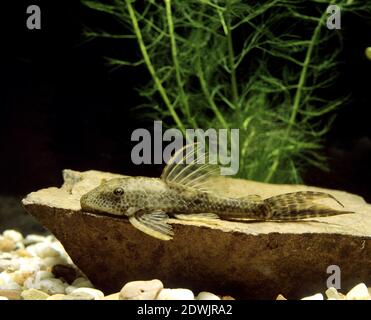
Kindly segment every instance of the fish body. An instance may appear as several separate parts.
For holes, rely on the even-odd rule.
[[[160,178],[136,177],[124,177],[102,182],[102,184],[81,197],[80,203],[83,210],[88,212],[103,213],[127,217],[133,226],[151,236],[164,240],[170,240],[173,235],[172,227],[167,223],[168,215],[179,219],[207,221],[218,218],[236,220],[244,220],[248,219],[268,221],[273,220],[292,220],[352,213],[348,211],[339,211],[326,206],[317,204],[314,200],[325,198],[332,198],[340,204],[333,196],[322,192],[307,191],[288,193],[263,199],[257,195],[250,195],[245,197],[233,198],[214,191],[213,184],[210,179],[216,171],[213,166],[204,165],[200,167],[195,162],[181,166],[170,161]]]
[[[81,200],[82,208],[86,210],[104,212],[116,215],[130,215],[131,208],[137,208],[143,211],[151,212],[156,211],[161,211],[171,214],[182,214],[186,213],[190,214],[210,212],[222,216],[234,218],[242,217],[251,218],[264,218],[264,209],[259,202],[254,202],[248,198],[231,198],[222,196],[208,192],[198,190],[194,188],[185,186],[167,183],[158,178],[136,177],[128,177],[126,178],[116,178],[102,184],[82,197]]]

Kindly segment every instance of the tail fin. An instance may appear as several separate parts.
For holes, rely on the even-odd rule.
[[[353,213],[355,212],[337,210],[321,204],[313,203],[313,200],[328,198],[330,198],[334,200],[343,207],[343,205],[333,196],[327,193],[310,191],[304,191],[300,192],[296,192],[279,195],[265,199],[263,202],[268,208],[268,220],[294,220],[317,217],[321,217],[345,214]]]

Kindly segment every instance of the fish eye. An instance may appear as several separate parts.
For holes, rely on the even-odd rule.
[[[120,196],[124,193],[124,192],[123,188],[119,187],[115,189],[114,189],[113,193],[115,194],[113,195]]]

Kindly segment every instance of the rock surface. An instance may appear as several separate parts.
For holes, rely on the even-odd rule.
[[[337,197],[344,205],[346,210],[356,211],[356,214],[314,219],[310,221],[289,222],[285,223],[262,222],[248,223],[221,221],[214,225],[173,219],[169,221],[173,226],[175,234],[173,241],[163,241],[152,238],[135,229],[123,218],[82,212],[79,203],[80,196],[100,184],[101,180],[121,176],[114,174],[94,171],[80,172],[64,170],[65,184],[60,188],[48,188],[29,194],[23,201],[26,210],[34,216],[59,239],[74,262],[88,277],[96,287],[109,294],[120,291],[122,283],[137,280],[161,279],[168,287],[189,288],[196,292],[207,290],[215,293],[226,292],[237,298],[258,298],[274,299],[279,292],[289,299],[302,297],[326,290],[327,266],[335,264],[341,268],[342,289],[348,291],[356,283],[371,279],[371,207],[361,197],[343,192],[304,186],[286,185],[273,185],[234,179],[223,180],[222,186],[228,195],[238,196],[257,194],[267,197],[287,192],[307,190],[316,190],[328,192]]]

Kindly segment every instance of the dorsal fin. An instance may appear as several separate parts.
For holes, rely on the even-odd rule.
[[[207,185],[211,178],[219,176],[220,172],[220,168],[218,164],[216,155],[211,155],[205,151],[204,147],[200,143],[188,144],[178,150],[168,162],[162,173],[161,178],[164,181],[169,184],[177,184],[198,189],[202,191],[209,192],[213,191],[211,185]]]

